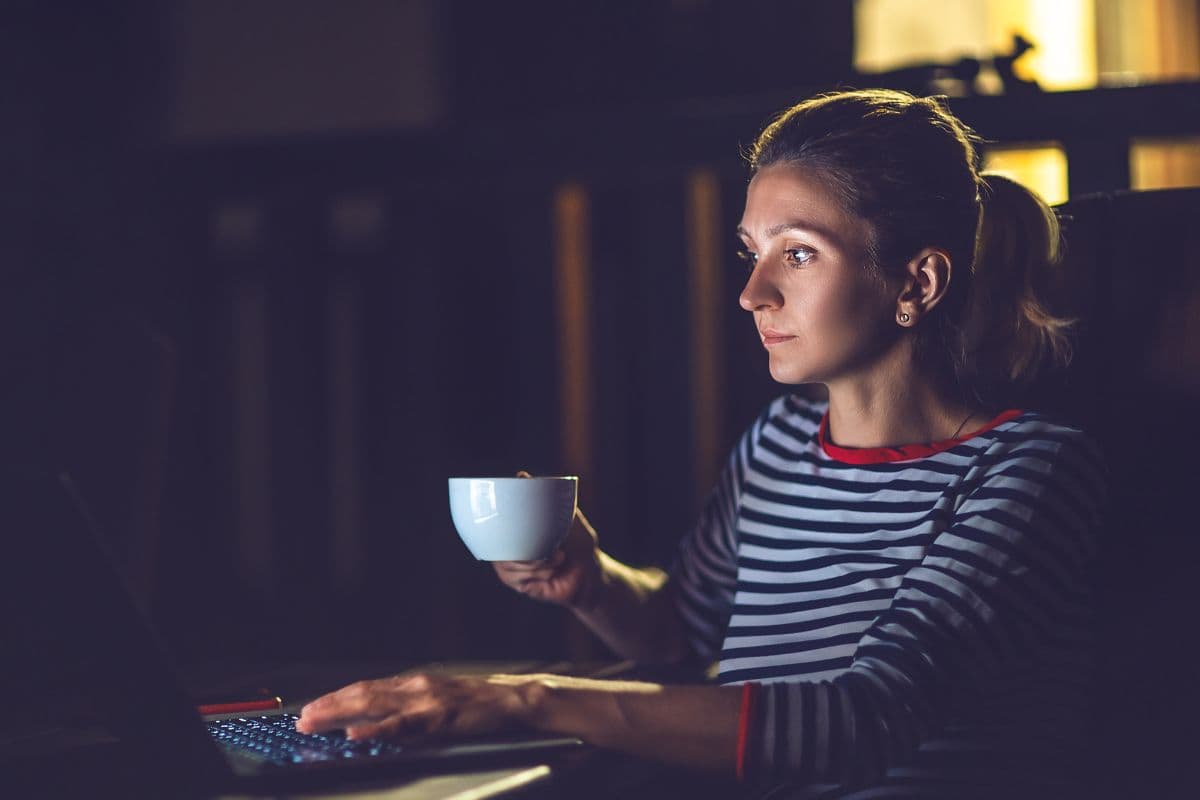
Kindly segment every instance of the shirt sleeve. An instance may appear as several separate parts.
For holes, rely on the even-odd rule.
[[[684,626],[688,641],[694,655],[702,661],[711,662],[718,656],[733,606],[737,576],[737,543],[736,524],[746,466],[766,416],[768,411],[741,437],[730,455],[693,528],[681,541],[669,570],[672,597]]]
[[[994,457],[978,478],[969,475],[949,526],[932,541],[921,562],[906,574],[890,605],[861,637],[850,669],[829,681],[787,681],[756,686],[745,765],[748,777],[765,781],[862,783],[908,760],[924,740],[941,730],[952,695],[966,681],[982,681],[1035,652],[1037,647],[1080,628],[1081,609],[1089,607],[1089,578],[1103,512],[1104,470],[1096,447],[1078,431],[1059,428],[1053,437],[1031,438]]]

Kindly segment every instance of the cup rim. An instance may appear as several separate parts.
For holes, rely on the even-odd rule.
[[[535,476],[527,477],[505,476],[496,477],[488,476],[480,476],[476,477],[466,476],[458,476],[448,477],[448,481],[472,481],[477,480],[514,482],[519,481],[523,482],[534,481],[578,481],[578,476],[570,475],[562,476]]]

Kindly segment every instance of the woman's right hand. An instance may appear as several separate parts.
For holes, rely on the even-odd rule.
[[[535,599],[574,609],[585,609],[593,605],[604,580],[596,532],[581,511],[577,509],[569,532],[554,554],[543,560],[493,562],[493,567],[502,582],[516,591]]]

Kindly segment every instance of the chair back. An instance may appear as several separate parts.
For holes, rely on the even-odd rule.
[[[1114,796],[1167,796],[1196,777],[1184,775],[1195,726],[1185,710],[1199,707],[1194,655],[1200,652],[1189,618],[1200,605],[1194,592],[1200,560],[1200,526],[1197,509],[1200,472],[1200,189],[1108,193],[1082,197],[1061,206],[1067,252],[1063,270],[1069,298],[1063,311],[1080,319],[1075,359],[1069,368],[1039,384],[1036,402],[1077,422],[1093,433],[1105,451],[1110,473],[1110,510],[1099,574],[1101,629],[1101,732],[1108,744],[1108,764],[1120,764]]]

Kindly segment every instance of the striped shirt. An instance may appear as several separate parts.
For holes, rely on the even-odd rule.
[[[981,430],[951,441],[894,448],[841,449],[825,437],[827,404],[789,395],[774,401],[738,442],[693,531],[682,541],[671,575],[677,604],[696,654],[719,661],[720,683],[748,684],[744,772],[749,780],[792,787],[778,797],[990,797],[1071,796],[1074,758],[1085,746],[1091,695],[1091,573],[1104,493],[1103,468],[1095,445],[1079,431],[1032,412],[1004,411]]]

